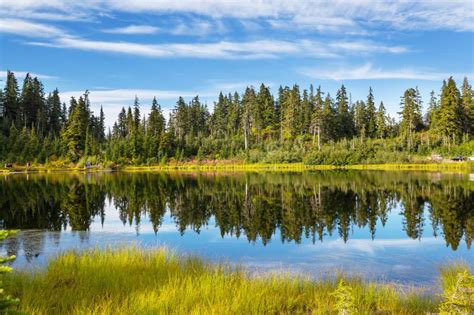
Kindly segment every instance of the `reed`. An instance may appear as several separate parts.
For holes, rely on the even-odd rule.
[[[179,256],[167,249],[147,250],[132,247],[119,249],[93,250],[80,253],[72,252],[63,253],[49,263],[47,268],[34,271],[18,271],[8,276],[5,283],[10,293],[20,299],[19,310],[33,314],[148,314],[152,313],[207,314],[307,313],[318,314],[331,314],[346,310],[358,314],[420,314],[437,312],[442,302],[441,295],[430,295],[414,289],[402,289],[390,284],[370,283],[357,278],[337,276],[332,279],[315,281],[301,276],[297,277],[283,274],[250,276],[243,268],[212,264],[192,256]],[[451,283],[449,279],[455,277],[460,269],[444,269],[440,283]]]

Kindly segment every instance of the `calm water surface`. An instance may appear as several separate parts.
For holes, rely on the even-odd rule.
[[[0,226],[11,229],[21,229],[21,233],[0,245],[0,252],[18,255],[14,265],[20,268],[42,267],[61,251],[94,247],[115,246],[132,243],[149,248],[165,245],[179,252],[196,254],[212,261],[222,261],[241,264],[256,272],[286,271],[307,274],[316,278],[335,270],[340,270],[372,279],[427,286],[435,285],[439,266],[454,260],[463,260],[474,267],[474,253],[470,248],[474,234],[474,183],[467,174],[450,174],[403,172],[359,172],[325,171],[301,173],[180,174],[122,173],[9,175],[0,177]]]

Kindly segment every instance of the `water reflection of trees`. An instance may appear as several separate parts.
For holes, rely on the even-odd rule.
[[[283,242],[292,241],[299,242],[304,238],[322,241],[326,235],[339,235],[345,242],[350,238],[352,228],[367,228],[375,239],[377,226],[384,226],[391,211],[401,212],[404,229],[408,237],[415,239],[422,237],[427,224],[432,224],[436,235],[441,231],[447,245],[456,250],[463,238],[469,247],[474,233],[474,188],[472,182],[449,175],[439,177],[428,173],[344,172],[316,172],[301,174],[236,174],[225,176],[208,175],[148,174],[129,174],[125,173],[76,175],[57,174],[45,176],[40,175],[28,177],[12,176],[0,179],[0,219],[5,227],[27,229],[35,228],[59,231],[66,228],[79,231],[88,230],[93,220],[106,220],[104,208],[107,198],[119,212],[120,218],[124,224],[134,225],[139,229],[143,217],[150,221],[155,232],[160,228],[165,213],[168,208],[181,234],[189,229],[199,233],[213,218],[222,235],[245,236],[251,243],[260,240],[265,244],[278,234]]]

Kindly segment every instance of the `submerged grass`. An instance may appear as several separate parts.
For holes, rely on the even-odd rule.
[[[153,313],[212,314],[301,313],[324,314],[337,314],[339,310],[358,314],[419,314],[437,311],[441,302],[439,296],[427,295],[415,290],[401,290],[393,285],[368,283],[356,278],[337,277],[333,280],[314,281],[308,278],[285,275],[270,275],[251,277],[243,269],[208,263],[196,257],[178,256],[165,249],[149,251],[133,247],[119,249],[93,250],[80,253],[68,252],[51,261],[45,270],[16,272],[6,279],[7,289],[20,300],[19,310],[34,314],[148,314]],[[445,271],[447,279],[457,273]],[[450,280],[445,281],[449,287]]]

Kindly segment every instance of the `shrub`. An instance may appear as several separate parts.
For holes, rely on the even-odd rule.
[[[474,311],[474,275],[470,273],[467,267],[461,265],[453,268],[442,270],[441,275],[443,291],[443,297],[444,301],[440,306],[440,314],[472,314]]]
[[[355,299],[352,288],[342,279],[338,283],[337,289],[331,294],[335,296],[337,302],[336,302],[335,308],[338,310],[338,315],[343,315],[356,314]]]
[[[19,303],[19,300],[13,298],[5,293],[3,286],[3,279],[0,279],[0,314],[5,313],[10,307]],[[4,266],[5,263],[12,261],[16,258],[14,255],[9,257],[0,257],[0,277],[7,273],[11,272],[12,268],[8,266]],[[10,231],[0,230],[0,241],[4,240],[11,235],[16,233],[14,231]]]

